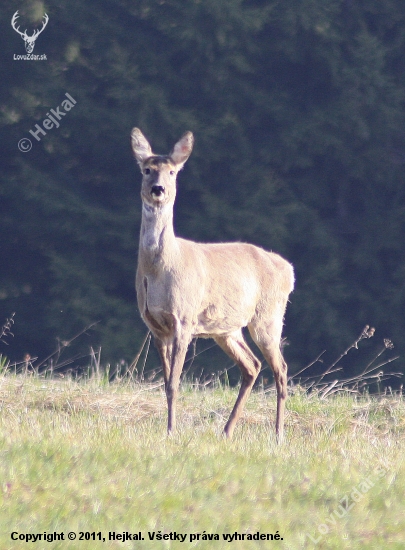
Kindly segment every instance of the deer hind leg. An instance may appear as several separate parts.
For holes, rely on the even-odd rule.
[[[227,423],[224,429],[224,433],[226,437],[231,438],[236,424],[243,410],[245,404],[250,394],[252,388],[260,371],[261,363],[252,352],[244,340],[241,330],[228,336],[218,336],[214,338],[217,343],[228,355],[231,359],[237,363],[241,371],[242,377],[241,385],[237,399]]]
[[[253,323],[247,326],[253,339],[261,351],[265,359],[273,371],[277,393],[276,437],[278,442],[281,443],[283,439],[284,423],[285,404],[287,396],[287,365],[282,355],[280,348],[282,325],[282,320],[275,319],[274,321],[256,324]]]

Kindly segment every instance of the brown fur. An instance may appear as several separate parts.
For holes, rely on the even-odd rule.
[[[280,441],[283,434],[285,400],[287,396],[287,367],[280,350],[280,345],[284,314],[289,294],[293,289],[294,279],[292,266],[280,256],[250,244],[236,243],[203,244],[175,237],[173,226],[173,209],[176,193],[176,176],[190,155],[193,144],[193,136],[189,131],[177,143],[168,157],[154,155],[148,142],[136,127],[131,134],[133,151],[143,174],[141,195],[143,206],[136,284],[138,303],[142,318],[153,334],[162,362],[168,406],[168,433],[174,431],[176,404],[180,377],[189,343],[196,337],[213,338],[218,344],[239,366],[242,374],[242,382],[238,397],[224,431],[230,438],[262,365],[247,345],[242,334],[242,328],[247,326],[252,337],[273,370],[277,391],[276,435]]]

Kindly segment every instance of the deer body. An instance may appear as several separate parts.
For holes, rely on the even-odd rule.
[[[192,151],[193,139],[191,133],[185,134],[168,157],[154,155],[147,141],[137,128],[132,133],[132,146],[143,175],[141,196],[143,204],[136,284],[138,304],[142,318],[153,334],[162,362],[168,406],[168,433],[174,429],[176,402],[180,378],[187,349],[192,339],[196,337],[212,338],[240,366],[242,377],[240,392],[224,431],[230,438],[262,365],[248,347],[242,335],[242,328],[247,326],[252,337],[273,369],[277,390],[277,409],[276,432],[281,439],[283,431],[284,408],[287,391],[287,368],[280,351],[280,341],[286,304],[294,282],[292,266],[278,255],[249,244],[241,243],[203,244],[176,237],[173,228],[173,209],[176,191],[176,176]]]

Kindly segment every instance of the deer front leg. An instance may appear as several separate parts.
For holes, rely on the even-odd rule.
[[[172,344],[169,345],[159,338],[155,337],[155,345],[158,351],[159,355],[161,359],[164,379],[165,385],[165,391],[169,382],[170,372],[170,363],[172,352]]]
[[[171,344],[170,371],[167,383],[165,385],[168,408],[168,428],[167,426],[168,435],[172,434],[176,426],[176,407],[180,378],[184,364],[185,358],[190,340],[190,338],[184,335],[174,337],[173,343]]]
[[[168,408],[168,435],[174,431],[176,422],[176,405],[181,373],[183,368],[188,346],[191,340],[191,331],[186,329],[179,319],[177,315],[159,308],[149,309],[145,307],[145,315],[149,322],[149,325],[154,332],[155,344],[161,358],[163,371]]]

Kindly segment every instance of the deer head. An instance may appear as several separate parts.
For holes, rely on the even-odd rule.
[[[13,16],[11,22],[13,28],[23,39],[25,43],[25,48],[28,53],[32,53],[34,48],[36,39],[46,26],[48,22],[49,18],[46,13],[43,18],[44,20],[42,26],[42,28],[38,30],[38,29],[33,32],[32,36],[27,36],[27,28],[24,33],[19,30],[19,25],[17,28],[16,23],[19,16],[17,10]]]
[[[176,144],[169,155],[155,155],[152,151],[151,146],[138,128],[133,128],[131,135],[131,141],[134,154],[143,175],[141,196],[144,204],[155,207],[162,206],[166,204],[173,204],[176,196],[176,181],[177,173],[181,170],[191,153],[193,147],[194,139],[191,132],[186,132]]]

